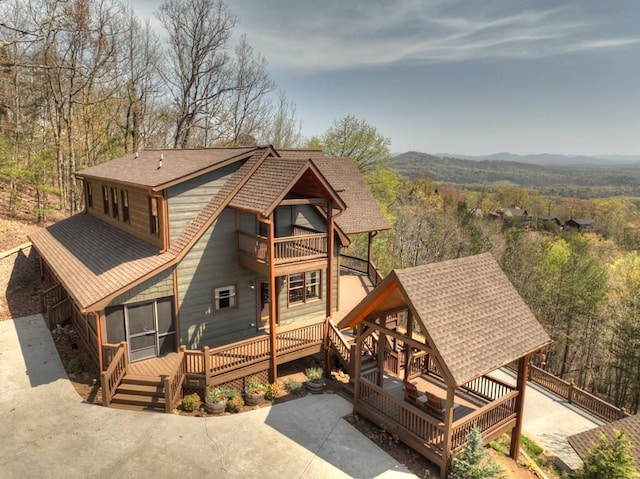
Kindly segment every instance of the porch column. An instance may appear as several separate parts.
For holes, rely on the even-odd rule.
[[[329,343],[328,339],[329,335],[329,321],[332,315],[333,309],[333,286],[334,282],[333,278],[334,264],[333,266],[334,244],[334,223],[332,213],[332,207],[331,202],[327,202],[327,252],[328,260],[327,264],[326,299],[326,312],[324,324],[324,335],[325,365],[325,376],[331,378],[331,361]]]
[[[451,453],[452,429],[454,408],[455,388],[447,384],[447,389],[446,408],[444,420],[444,433],[443,456],[443,465],[441,466],[440,477],[442,479],[446,479],[447,475],[447,471],[451,462]]]
[[[352,372],[353,374],[354,387],[353,404],[354,404],[353,411],[357,413],[357,408],[359,400],[359,386],[361,371],[362,352],[363,330],[362,324],[358,323],[356,327],[355,355],[352,359],[354,367]]]
[[[411,371],[411,362],[413,358],[413,347],[405,343],[405,359],[404,380],[408,382]],[[411,309],[407,309],[407,330],[406,334],[408,338],[412,339],[413,329],[413,318]]]
[[[511,430],[510,456],[514,461],[518,461],[521,439],[521,434],[524,415],[524,404],[526,384],[528,376],[529,362],[529,355],[519,358],[518,365],[518,372],[516,388],[518,391],[518,395],[516,399],[516,426]]]
[[[268,227],[268,253],[269,275],[269,316],[270,361],[270,382],[277,382],[277,351],[276,328],[276,301],[277,293],[276,289],[275,260],[274,241],[275,235],[274,218],[273,213],[269,216]]]
[[[377,355],[378,353],[377,362],[378,371],[377,376],[377,386],[383,387],[383,381],[385,365],[386,339],[386,335],[380,331],[377,332],[379,333],[378,340]]]

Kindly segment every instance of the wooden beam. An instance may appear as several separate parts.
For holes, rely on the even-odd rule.
[[[325,198],[299,198],[295,199],[283,199],[279,204],[279,206],[296,205],[323,205],[327,202]]]
[[[334,259],[334,223],[330,204],[327,204],[327,254],[328,258],[327,267],[327,282],[326,305],[326,315],[328,319],[332,316],[333,308],[333,285],[334,281],[333,277],[334,267],[333,263]]]
[[[393,337],[400,340],[409,345],[416,348],[427,352],[428,353],[432,353],[434,352],[430,347],[425,344],[408,337],[400,333],[394,331],[369,320],[363,320],[361,323],[381,332],[382,333]]]
[[[353,371],[354,391],[353,396],[353,403],[354,405],[353,410],[355,414],[359,399],[359,386],[361,370],[362,352],[362,343],[364,338],[362,328],[362,324],[357,324],[356,329],[355,356],[353,362],[354,366]]]
[[[519,359],[518,364],[518,372],[516,388],[518,391],[518,396],[516,400],[516,426],[511,430],[510,457],[517,462],[519,458],[519,454],[521,439],[521,435],[524,416],[524,404],[526,385],[528,376],[529,362],[529,354]]]
[[[355,326],[354,322],[358,320],[358,318],[367,318],[378,305],[378,302],[371,300],[363,309],[359,314],[358,317],[352,319],[348,324],[344,325],[346,327],[353,327]],[[378,298],[382,298],[393,291],[399,286],[393,281],[389,281],[385,287],[377,295]]]
[[[270,315],[269,319],[270,329],[269,333],[270,335],[270,379],[272,383],[277,381],[277,350],[276,327],[276,316],[277,312],[276,307],[276,297],[277,291],[276,286],[275,265],[275,257],[274,244],[275,232],[273,212],[268,223],[268,228],[269,282],[269,292],[270,296],[269,309]]]
[[[440,470],[440,479],[446,479],[448,470],[451,460],[451,452],[452,432],[453,416],[454,410],[455,388],[449,385],[448,384],[447,389],[446,407],[444,421],[444,433],[443,456],[443,463]]]

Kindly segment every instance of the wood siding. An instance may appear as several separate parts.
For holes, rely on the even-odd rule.
[[[169,188],[167,196],[168,200],[169,244],[176,240],[185,228],[228,180],[229,176],[235,172],[243,163],[239,161],[233,164],[192,179],[173,187]]]
[[[169,296],[173,296],[174,292],[172,269],[168,269],[117,297],[108,305],[111,306],[134,303]]]
[[[256,330],[257,313],[256,292],[248,287],[251,281],[255,281],[258,274],[238,265],[235,239],[236,215],[234,210],[227,208],[220,215],[210,228],[202,236],[177,267],[178,285],[178,299],[182,344],[191,349],[196,349],[219,341],[220,337],[237,334],[250,333]],[[235,284],[237,307],[215,312],[213,302],[213,288]]]
[[[150,229],[149,197],[146,190],[129,187],[101,181],[87,179],[85,182],[91,184],[93,200],[92,199],[93,207],[87,206],[87,213],[104,221],[141,239],[161,248],[162,244],[160,234],[152,234]],[[128,193],[129,211],[129,221],[124,223],[123,218],[121,191],[125,189]],[[118,192],[118,198],[119,218],[112,217],[111,188],[117,188]],[[105,214],[103,208],[102,185],[107,186],[109,193],[109,213]],[[160,224],[159,231],[163,232],[162,215],[160,215],[159,220]],[[87,187],[85,184],[85,192]]]
[[[293,210],[292,215],[294,224],[298,226],[302,226],[321,232],[326,232],[327,230],[326,219],[319,215],[315,207],[310,205],[296,205]]]

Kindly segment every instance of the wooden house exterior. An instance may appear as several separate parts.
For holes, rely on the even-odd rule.
[[[40,257],[43,275],[54,283],[43,295],[42,302],[50,327],[70,317],[102,372],[104,404],[121,401],[126,404],[170,410],[182,394],[182,387],[199,389],[244,378],[251,373],[276,378],[278,364],[322,351],[328,319],[339,310],[340,248],[347,245],[351,234],[367,233],[371,236],[389,227],[354,162],[346,158],[327,158],[318,150],[276,150],[271,147],[188,150],[149,150],[119,158],[75,173],[84,183],[85,211],[30,236]],[[376,269],[365,265],[364,271]]]
[[[576,230],[580,232],[592,232],[595,230],[593,225],[593,221],[589,219],[579,218],[574,219],[570,219],[566,221],[564,226],[565,230],[572,230],[570,229]]]
[[[330,338],[336,349],[351,362],[354,385],[354,411],[391,432],[441,468],[441,477],[445,477],[453,454],[463,445],[471,428],[477,425],[487,442],[507,431],[511,431],[511,456],[517,459],[529,356],[549,343],[550,339],[489,253],[466,258],[393,271],[332,330]],[[518,364],[517,376],[511,385],[491,377],[491,372],[514,361]],[[352,327],[356,333],[355,344],[350,351],[340,345],[338,330]]]

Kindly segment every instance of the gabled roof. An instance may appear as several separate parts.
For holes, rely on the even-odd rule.
[[[632,452],[636,467],[640,471],[640,415],[636,414],[574,435],[567,437],[569,443],[579,456],[584,460],[588,455],[594,444],[598,442],[601,433],[610,440],[615,440],[614,431],[621,431],[625,433],[626,438],[632,442]]]
[[[347,210],[336,219],[336,224],[347,234],[355,234],[364,232],[389,230],[390,226],[377,204],[373,195],[362,174],[358,169],[355,161],[349,158],[322,157],[313,160],[325,177],[347,204]]]
[[[588,226],[592,224],[593,222],[592,220],[588,219],[580,218],[576,218],[578,219],[571,219],[566,222],[568,223],[572,222],[577,224],[580,226]]]
[[[218,168],[244,157],[248,156],[258,148],[252,147],[243,148],[184,149],[142,150],[137,154],[131,154],[76,172],[76,177],[98,179],[159,190],[165,188],[170,184],[175,184],[205,172],[210,169]],[[161,154],[163,158],[162,167],[158,167]]]
[[[485,254],[393,271],[355,308],[339,323],[340,328],[353,327],[360,321],[399,307],[408,307],[418,322],[429,346],[434,350],[444,374],[458,386],[539,349],[550,342],[549,337],[491,255]]]
[[[311,160],[307,159],[275,158],[267,158],[247,181],[230,202],[231,207],[266,215],[272,212],[288,193],[296,193],[297,185],[299,181],[304,183],[303,187],[308,191],[316,190],[316,194],[328,195],[332,200],[334,206],[342,210],[346,208],[345,204],[328,181],[324,177]]]

